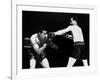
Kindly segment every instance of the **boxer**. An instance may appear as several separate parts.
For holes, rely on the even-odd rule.
[[[73,43],[74,49],[72,54],[70,58],[69,56],[69,59],[67,67],[72,67],[76,61],[77,60],[81,59],[84,65],[84,66],[88,66],[87,56],[85,54],[84,52],[83,54],[84,50],[85,43],[84,40],[82,30],[78,25],[77,20],[76,18],[72,17],[70,20],[70,26],[67,27],[67,28],[60,30],[59,30],[56,32],[53,33],[56,35],[62,35],[66,33],[67,32],[71,31],[73,36],[73,40],[74,44]]]

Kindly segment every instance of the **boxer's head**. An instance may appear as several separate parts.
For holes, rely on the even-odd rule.
[[[42,39],[47,38],[47,30],[45,26],[40,26],[40,30],[39,33]]]
[[[71,17],[70,22],[70,24],[75,25],[77,25],[77,18],[73,17]]]

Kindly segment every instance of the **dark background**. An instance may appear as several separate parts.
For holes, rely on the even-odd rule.
[[[22,68],[25,69],[29,68],[29,61],[31,57],[29,51],[28,53],[28,49],[24,48],[25,44],[25,42],[24,38],[26,37],[30,38],[31,36],[39,31],[39,27],[43,25],[46,26],[48,31],[50,32],[54,32],[61,29],[66,28],[68,25],[69,27],[69,22],[70,18],[74,16],[78,18],[78,23],[79,25],[82,29],[85,42],[86,43],[85,48],[85,54],[86,52],[88,59],[88,63],[89,61],[89,14],[73,13],[62,13],[58,12],[60,13],[52,12],[43,12],[27,11],[22,11],[22,37],[23,35],[22,40],[23,44],[22,49],[23,47],[22,54]],[[55,37],[54,39],[54,43],[58,45],[60,49],[56,50],[49,47],[47,47],[47,57],[49,61],[50,65],[50,67],[65,67],[67,65],[68,61],[68,59],[73,50],[73,46],[72,45],[73,41],[62,36],[58,36],[60,37]],[[83,66],[82,62],[80,60],[76,62],[74,66]],[[70,32],[69,33],[70,35]],[[37,66],[38,68],[38,65]]]

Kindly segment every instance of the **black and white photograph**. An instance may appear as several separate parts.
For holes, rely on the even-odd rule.
[[[88,13],[80,13],[62,12],[58,12],[40,11],[32,11],[22,10],[22,69],[29,69],[48,68],[60,68],[79,67],[87,67],[91,65],[90,62],[90,54],[91,56],[89,43],[90,39],[90,14]]]
[[[18,4],[14,6],[13,11],[12,24],[13,22],[12,33],[12,49],[12,73],[13,79],[16,78],[23,79],[45,77],[46,78],[55,76],[83,75],[85,75],[89,73],[91,74],[94,72],[95,68],[96,58],[95,59],[94,49],[95,49],[93,45],[96,45],[92,42],[94,42],[93,34],[95,23],[95,15],[94,8],[88,7],[81,7],[66,5],[43,5],[27,4],[23,4],[25,3],[21,4]]]

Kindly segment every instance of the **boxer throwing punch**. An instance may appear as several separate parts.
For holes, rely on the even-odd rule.
[[[69,31],[71,31],[73,36],[73,40],[74,44],[73,43],[74,48],[73,52],[71,56],[70,58],[69,56],[69,59],[67,67],[72,67],[76,61],[77,60],[81,59],[84,65],[84,66],[88,66],[87,57],[85,54],[84,52],[83,54],[84,45],[85,45],[82,31],[80,27],[78,26],[77,19],[73,17],[70,19],[70,26],[67,27],[67,28],[60,30],[56,32],[53,33],[56,35],[62,35]]]

